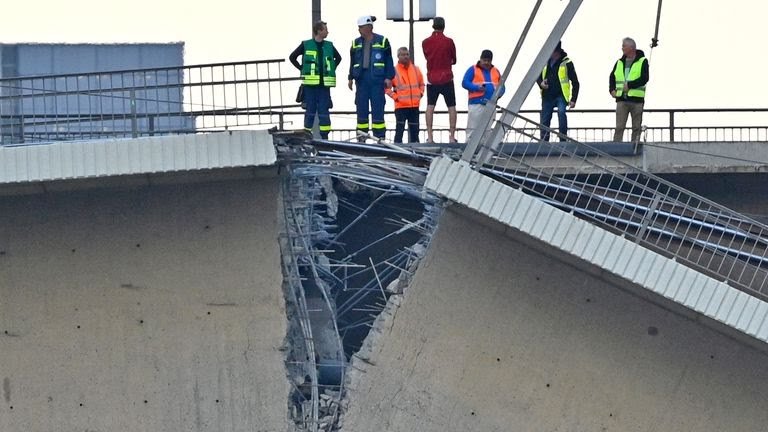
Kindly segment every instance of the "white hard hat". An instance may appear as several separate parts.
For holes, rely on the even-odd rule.
[[[362,16],[357,19],[357,26],[373,25],[373,22],[375,22],[377,17],[373,16],[365,15],[367,16]]]

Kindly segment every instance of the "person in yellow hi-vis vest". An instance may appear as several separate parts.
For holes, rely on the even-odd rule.
[[[558,112],[558,127],[560,135],[560,141],[564,141],[568,131],[566,109],[575,107],[579,92],[580,86],[574,65],[563,48],[559,41],[547,64],[536,81],[541,90],[542,100],[541,123],[544,127],[541,132],[541,141],[549,141],[550,136],[549,129],[555,106]]]
[[[616,63],[609,76],[609,89],[611,96],[615,98],[617,103],[616,116],[616,127],[614,137],[615,142],[622,142],[628,116],[632,115],[632,128],[631,141],[635,144],[639,144],[642,124],[642,118],[646,92],[646,86],[649,80],[649,64],[642,50],[637,50],[635,41],[628,37],[623,39],[622,46],[623,55]]]

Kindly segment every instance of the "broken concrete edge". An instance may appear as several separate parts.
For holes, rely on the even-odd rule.
[[[432,237],[428,236],[425,245],[421,242],[413,246],[416,257],[406,269],[400,272],[400,276],[386,288],[392,294],[388,299],[383,311],[376,318],[369,333],[364,340],[360,350],[352,356],[347,368],[344,386],[347,392],[341,402],[342,411],[338,424],[340,430],[342,427],[344,418],[350,403],[354,398],[354,393],[359,380],[363,379],[368,368],[375,367],[375,363],[371,360],[377,349],[381,347],[383,342],[381,339],[391,332],[395,322],[398,311],[406,299],[408,290],[412,283],[419,267],[426,256]],[[445,209],[446,201],[441,201],[432,209],[428,209],[425,213],[432,212],[435,219],[433,235],[439,227],[439,218]]]
[[[291,267],[297,262],[296,247],[302,250],[308,247],[307,257],[321,267],[325,251],[313,249],[312,237],[334,225],[332,221],[318,222],[319,211],[294,214],[293,203],[298,202],[300,208],[326,208],[326,217],[335,220],[339,198],[332,179],[323,169],[302,167],[286,164],[282,192],[280,218],[282,225],[280,238],[285,282],[283,286],[287,305],[287,318],[290,322],[284,345],[286,374],[294,390],[288,402],[288,413],[297,430],[339,431],[343,426],[343,415],[350,401],[347,385],[351,380],[346,376],[354,367],[359,350],[350,354],[350,360],[343,360],[339,384],[329,388],[323,388],[322,378],[318,386],[312,385],[322,371],[322,362],[312,361],[314,357],[310,352],[322,354],[322,334],[315,334],[315,315],[304,314],[307,319],[302,318],[302,297],[305,289],[296,274],[291,275]],[[423,207],[421,219],[416,222],[404,223],[402,230],[414,230],[420,234],[419,239],[414,245],[404,246],[403,254],[408,258],[399,269],[396,278],[382,287],[382,294],[387,299],[380,312],[372,319],[371,327],[377,327],[376,320],[384,320],[400,303],[402,293],[409,284],[418,264],[425,255],[442,210],[441,201],[435,196],[423,190],[421,183],[411,181],[406,183],[402,182],[392,187],[409,189],[408,195],[420,201]],[[365,189],[365,177],[373,175],[364,168],[356,167],[350,175],[357,180],[346,181],[344,176],[334,176],[341,180],[338,185],[353,192]],[[365,344],[372,344],[377,338],[369,332],[362,341],[362,356],[371,351]],[[297,245],[294,241],[303,233],[315,233]],[[317,372],[310,381],[306,372]],[[320,287],[326,286],[322,279],[315,283]],[[375,176],[373,183],[381,182],[380,178]],[[313,391],[312,395],[307,391],[311,386]],[[314,349],[307,344],[315,344]],[[334,326],[339,336],[338,327]]]
[[[281,253],[281,265],[283,276],[282,288],[285,300],[287,327],[285,338],[281,347],[287,380],[291,388],[286,404],[286,416],[297,431],[306,430],[307,423],[314,423],[319,409],[319,397],[314,397],[317,390],[316,385],[311,385],[311,396],[308,401],[304,398],[302,386],[306,384],[306,376],[311,383],[317,384],[317,372],[310,324],[307,317],[306,302],[302,302],[303,294],[301,286],[296,286],[296,282],[300,279],[295,252],[290,237],[291,224],[286,202],[291,198],[288,194],[288,178],[283,176],[278,197],[278,212],[279,236],[278,241]]]

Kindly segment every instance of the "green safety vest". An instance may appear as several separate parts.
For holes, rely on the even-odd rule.
[[[623,89],[625,81],[627,82],[636,80],[640,78],[642,74],[642,67],[646,59],[643,57],[633,62],[633,63],[630,69],[629,77],[625,77],[624,63],[620,60],[617,61],[614,72],[616,84],[616,97],[623,97]],[[627,93],[627,97],[632,97],[645,98],[646,86],[641,86],[643,87],[629,89]]]
[[[566,102],[570,102],[571,98],[571,84],[568,78],[567,69],[567,64],[572,62],[568,57],[564,57],[559,65],[558,74],[559,80],[563,95]],[[542,72],[542,79],[546,79],[548,65],[545,66]],[[542,95],[544,91],[542,88]]]
[[[327,87],[335,87],[336,83],[336,77],[335,72],[337,66],[334,61],[334,48],[332,42],[326,40],[323,44],[321,56],[318,55],[318,43],[313,39],[303,41],[304,50],[302,70],[301,75],[303,80],[303,84],[309,86],[317,86],[321,85],[320,78],[319,67],[323,67],[323,85]]]

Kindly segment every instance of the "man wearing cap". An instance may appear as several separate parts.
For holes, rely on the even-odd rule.
[[[433,34],[422,42],[423,53],[427,63],[427,105],[426,114],[427,138],[428,142],[433,142],[433,119],[436,103],[440,95],[442,95],[448,108],[450,141],[456,143],[455,134],[457,117],[456,106],[455,88],[453,80],[452,66],[456,64],[456,49],[454,41],[444,35],[445,21],[443,17],[434,17],[433,22]]]
[[[484,133],[488,125],[481,125],[482,120],[483,107],[492,99],[494,91],[500,84],[501,78],[501,74],[497,68],[492,64],[493,53],[487,49],[482,51],[479,61],[468,69],[464,75],[462,82],[462,87],[466,89],[469,93],[467,126],[466,131],[467,137],[465,142],[469,142],[476,129],[483,128],[480,133]],[[502,86],[499,95],[500,98],[504,93],[506,89]]]
[[[333,45],[331,41],[325,40],[328,34],[327,23],[318,20],[313,26],[313,38],[302,42],[289,56],[290,61],[301,73],[304,96],[306,107],[304,121],[304,129],[311,132],[314,124],[315,115],[317,115],[321,139],[327,139],[331,128],[330,111],[331,100],[330,93],[330,88],[336,86],[336,69],[341,60],[341,56]],[[302,64],[298,62],[298,56],[302,56]]]
[[[394,141],[396,143],[402,143],[406,122],[408,123],[409,137],[409,143],[419,143],[419,106],[425,87],[423,75],[419,67],[413,64],[410,57],[409,48],[402,47],[397,50],[398,63],[396,67],[396,75],[392,83],[393,88],[386,89],[386,94],[394,100],[395,106],[396,127]]]
[[[380,140],[385,138],[386,126],[384,121],[385,93],[385,88],[391,88],[395,72],[390,44],[386,37],[373,32],[373,23],[377,18],[373,16],[361,16],[357,22],[360,36],[353,41],[350,51],[350,66],[348,87],[353,90],[353,80],[356,87],[357,126],[358,140],[363,142],[371,128],[374,137]],[[369,112],[371,116],[371,122],[369,128]]]
[[[580,86],[573,62],[569,58],[567,54],[562,48],[559,41],[538,79],[537,83],[541,90],[542,100],[541,123],[544,127],[541,132],[541,141],[549,141],[550,135],[549,128],[555,107],[558,111],[558,124],[560,136],[560,141],[564,141],[568,130],[567,122],[566,107],[575,108]]]

